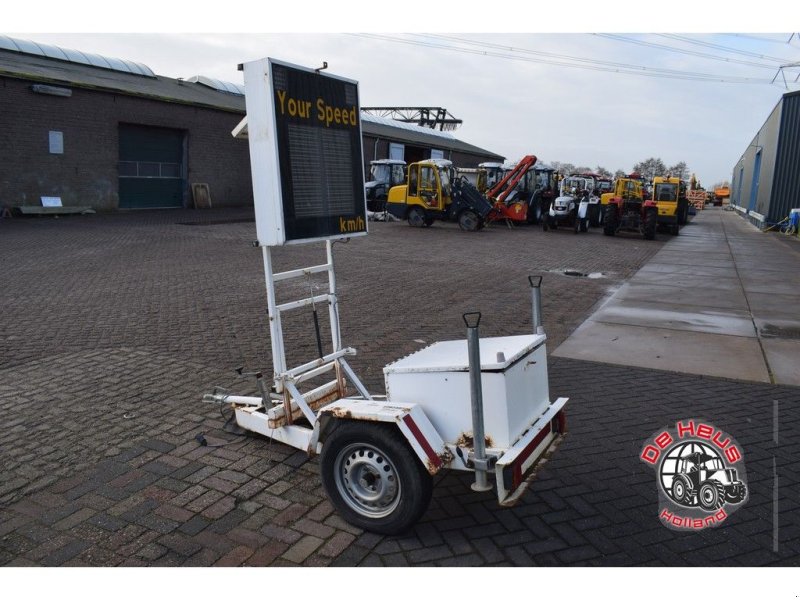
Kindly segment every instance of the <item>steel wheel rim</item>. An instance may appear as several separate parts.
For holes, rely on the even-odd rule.
[[[704,506],[708,506],[712,505],[715,499],[715,495],[713,490],[709,486],[705,486],[701,493],[702,493],[702,497]]]
[[[353,443],[342,449],[337,455],[334,467],[335,482],[340,495],[351,509],[363,516],[371,518],[380,518],[391,514],[399,504],[401,497],[401,487],[396,468],[390,459],[381,451],[373,445],[365,443]]]

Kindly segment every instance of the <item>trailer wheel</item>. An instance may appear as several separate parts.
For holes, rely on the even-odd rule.
[[[412,206],[408,212],[407,219],[410,226],[415,227],[423,227],[425,223],[425,216],[424,211],[421,207],[417,206]]]
[[[458,217],[458,222],[461,229],[465,231],[477,231],[479,228],[479,224],[480,220],[477,214],[473,211],[468,209],[461,212]]]
[[[387,535],[399,534],[412,526],[426,510],[432,494],[432,478],[395,426],[355,421],[339,422],[324,443],[321,455],[321,475],[323,485],[333,505],[346,521],[365,530]]]
[[[700,487],[698,491],[698,496],[699,502],[702,508],[707,511],[717,510],[723,506],[725,502],[725,491],[723,485],[717,481],[705,481]]]

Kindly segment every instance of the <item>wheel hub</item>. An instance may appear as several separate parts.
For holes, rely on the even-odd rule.
[[[368,444],[352,444],[342,449],[336,459],[336,483],[343,497],[352,509],[365,516],[377,518],[392,512],[399,502],[401,490],[395,467],[381,451]]]

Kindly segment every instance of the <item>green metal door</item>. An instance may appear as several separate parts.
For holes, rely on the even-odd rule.
[[[184,206],[184,197],[185,183],[183,176],[185,131],[180,130],[124,124],[119,124],[119,207],[125,209],[148,208],[176,208]]]

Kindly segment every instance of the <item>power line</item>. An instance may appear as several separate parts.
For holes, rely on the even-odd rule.
[[[728,52],[772,61],[780,63],[784,63],[787,59],[746,51],[708,42],[702,40],[698,40],[674,34],[657,34],[659,36],[701,46],[708,47]]]
[[[596,36],[643,46],[661,49],[681,54],[695,56],[725,62],[731,64],[738,64],[760,68],[774,70],[776,66],[755,62],[729,58],[697,51],[689,50],[663,44],[630,38],[623,36],[612,34],[597,33]]]
[[[778,44],[785,46],[790,44],[791,40],[799,34],[795,33],[789,34],[788,39],[784,40],[780,40],[758,36],[751,35],[738,33],[724,33],[720,35],[725,35],[742,38],[749,39],[762,42],[768,42]]]
[[[643,76],[647,77],[725,83],[748,83],[769,84],[770,80],[745,77],[728,77],[705,73],[699,73],[649,67],[644,66],[553,54],[525,49],[525,53],[549,56],[563,60],[553,60],[518,55],[523,49],[470,41],[466,42],[475,45],[490,47],[495,46],[516,54],[469,48],[385,35],[360,33],[362,34],[347,34],[364,38],[446,50],[456,52],[504,59],[597,71]]]

